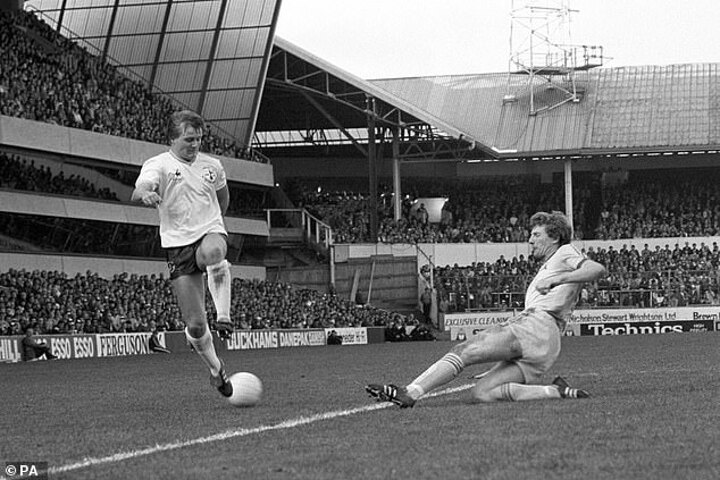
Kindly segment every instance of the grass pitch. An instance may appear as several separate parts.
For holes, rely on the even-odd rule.
[[[720,472],[720,332],[616,337],[564,337],[561,357],[546,379],[562,373],[571,384],[591,391],[592,399],[473,405],[466,403],[469,377],[487,367],[470,367],[448,386],[453,391],[419,401],[413,409],[401,410],[391,404],[377,403],[367,397],[362,386],[370,382],[405,384],[451,348],[450,341],[233,352],[224,355],[229,371],[252,371],[264,381],[264,397],[261,405],[243,410],[231,406],[211,387],[204,366],[193,353],[0,365],[0,404],[5,412],[0,417],[0,463],[16,461],[49,462],[51,479],[140,478],[167,479],[356,479],[379,478],[418,479],[718,479]]]

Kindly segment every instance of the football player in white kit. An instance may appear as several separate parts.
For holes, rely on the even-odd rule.
[[[230,315],[231,275],[229,262],[225,259],[227,251],[227,235],[223,218],[229,203],[229,193],[224,169],[218,160],[199,151],[205,127],[204,119],[195,113],[187,110],[173,113],[168,123],[169,150],[145,161],[135,184],[131,200],[159,209],[161,246],[165,250],[172,284],[186,329],[185,334],[189,342],[210,370],[213,384],[224,396],[229,397],[233,391],[223,364],[216,354],[205,311],[205,281],[213,299],[217,313],[217,331],[224,339],[234,330]]]
[[[540,378],[554,363],[559,355],[561,339],[567,317],[575,306],[582,284],[600,279],[606,271],[604,266],[587,258],[571,244],[572,230],[567,218],[562,212],[538,212],[530,218],[531,231],[529,242],[532,255],[543,263],[527,290],[524,311],[506,322],[491,327],[457,345],[405,387],[377,384],[366,385],[366,391],[379,400],[392,402],[403,408],[412,407],[422,395],[453,380],[466,366],[480,363],[497,362],[486,374],[481,375],[470,393],[474,402],[515,401],[568,398],[585,398],[589,396],[586,391],[570,387],[562,377],[557,377],[551,385],[538,385]]]

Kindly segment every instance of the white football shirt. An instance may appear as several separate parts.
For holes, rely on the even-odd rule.
[[[226,174],[219,160],[199,152],[192,164],[181,160],[169,151],[151,158],[144,162],[135,185],[150,185],[160,196],[162,200],[159,206],[161,244],[163,248],[186,246],[194,243],[209,233],[227,234],[216,192],[226,186]]]
[[[542,266],[528,287],[525,298],[525,310],[532,308],[550,313],[557,320],[564,321],[574,308],[583,283],[571,283],[555,286],[544,295],[535,288],[540,279],[549,278],[565,272],[570,272],[578,269],[587,258],[571,244],[561,246]]]

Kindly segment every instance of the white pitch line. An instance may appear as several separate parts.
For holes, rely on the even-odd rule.
[[[158,445],[141,449],[117,453],[103,457],[94,457],[86,458],[81,461],[47,469],[49,474],[64,473],[89,467],[118,462],[182,448],[257,434],[269,431],[273,431],[293,428],[318,422],[397,406],[391,403],[377,403],[351,409],[334,411],[295,418],[271,425],[265,425],[253,428],[229,430],[225,432],[189,440]],[[452,387],[422,397],[429,398],[459,392],[470,388],[475,384],[467,384],[456,387]]]

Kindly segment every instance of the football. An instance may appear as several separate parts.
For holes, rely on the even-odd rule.
[[[260,402],[262,396],[263,388],[261,380],[255,375],[249,372],[238,372],[231,375],[229,380],[233,388],[233,394],[227,399],[231,404],[237,407],[250,407],[255,405]]]

